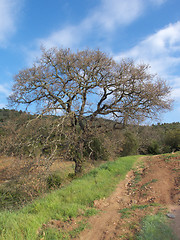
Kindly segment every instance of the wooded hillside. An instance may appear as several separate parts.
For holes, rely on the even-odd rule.
[[[85,150],[87,158],[92,158],[93,160],[104,159],[113,156],[117,156],[137,154],[155,154],[171,152],[180,150],[180,122],[158,124],[149,126],[127,125],[125,128],[123,125],[111,120],[101,119],[103,118],[97,118],[95,124],[97,129],[103,129],[103,131],[97,132],[97,136],[93,136],[90,146],[86,146]],[[46,156],[52,153],[51,148],[54,140],[59,137],[58,133],[53,131],[53,123],[62,117],[46,116],[37,119],[35,115],[31,115],[24,112],[6,109],[0,109],[0,132],[1,146],[0,148],[1,154],[10,155],[29,157],[38,157],[35,155]],[[63,138],[61,135],[61,142],[59,138],[58,150],[56,156],[64,154],[64,158],[68,158],[68,156],[65,152],[66,146],[64,146]]]

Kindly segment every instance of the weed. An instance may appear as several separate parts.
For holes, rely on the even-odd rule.
[[[72,179],[70,180],[77,178],[77,175],[74,173],[69,173],[68,176],[68,178]]]
[[[180,168],[175,168],[171,170],[177,172],[180,171]]]
[[[140,209],[144,209],[149,207],[151,205],[134,205],[130,208],[133,210]]]
[[[132,211],[135,211],[137,209],[144,209],[154,206],[159,206],[159,204],[153,203],[149,204],[143,205],[134,205],[128,208],[121,209],[119,212],[121,213],[121,218],[128,218],[131,213],[132,215]]]
[[[158,181],[157,179],[153,179],[152,178],[151,183],[154,183]]]
[[[136,185],[141,179],[141,173],[137,171],[134,172],[135,177],[134,181]]]
[[[142,196],[145,197],[147,196],[147,193],[143,193]]]
[[[171,160],[172,156],[173,155],[164,155],[163,158],[164,156],[164,161],[167,163]]]
[[[78,223],[78,227],[69,232],[69,235],[71,236],[71,240],[73,238],[76,238],[79,234],[80,232],[84,230],[87,226],[87,222],[86,221],[82,221]]]
[[[144,162],[142,160],[139,164],[139,168],[140,168],[144,169],[145,167]]]
[[[84,216],[89,217],[95,215],[99,212],[97,209],[93,208],[90,208],[86,210],[84,214]]]
[[[58,230],[60,229],[53,228],[49,228],[45,230],[41,232],[41,233],[38,237],[38,239],[49,240],[70,240],[70,238],[69,234],[63,231]]]
[[[29,197],[27,193],[21,190],[18,186],[14,186],[14,189],[10,188],[6,186],[1,186],[0,191],[0,210],[9,209],[14,209],[19,207],[19,205],[22,205],[29,200]]]
[[[131,191],[134,193],[138,190],[137,185],[140,181],[141,179],[141,175],[140,171],[136,170],[132,171],[134,172],[134,178],[131,184]]]
[[[60,187],[61,183],[62,183],[62,179],[59,175],[54,173],[54,174],[49,175],[47,178],[47,184],[49,189],[53,188],[57,188]]]
[[[131,222],[129,226],[129,230],[130,229],[134,231],[135,231],[136,233],[139,228],[139,224],[136,222]]]
[[[121,213],[121,218],[128,218],[131,213],[130,209],[131,210],[130,208],[124,208],[125,209],[121,209],[119,212]]]
[[[154,183],[158,181],[157,179],[152,179],[152,180],[144,184],[139,188],[144,189],[149,185],[149,184]]]
[[[143,219],[142,224],[142,228],[136,239],[139,240],[161,240],[159,239],[168,240],[177,240],[177,239],[173,234],[172,230],[171,229],[166,221],[165,217],[162,215],[150,215],[152,216],[147,216]]]

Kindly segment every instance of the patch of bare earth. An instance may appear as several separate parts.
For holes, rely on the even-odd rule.
[[[180,166],[180,155],[171,155],[171,157],[162,156],[146,157],[143,158],[144,166],[138,168],[128,173],[125,180],[120,182],[115,191],[109,198],[94,201],[94,206],[100,210],[100,214],[90,217],[88,221],[90,225],[90,228],[86,228],[77,239],[86,240],[99,240],[122,239],[134,239],[133,235],[140,230],[140,222],[143,217],[148,214],[155,214],[159,212],[163,212],[166,213],[167,209],[173,216],[173,220],[170,219],[172,227],[180,239],[180,194],[179,190],[180,182],[179,172]]]

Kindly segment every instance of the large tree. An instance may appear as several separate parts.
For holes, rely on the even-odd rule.
[[[149,66],[142,64],[136,66],[132,60],[123,60],[117,63],[105,53],[98,50],[86,50],[73,52],[69,49],[53,49],[48,50],[43,49],[41,58],[30,68],[25,69],[19,72],[15,77],[11,96],[9,98],[11,104],[23,104],[28,107],[35,104],[37,105],[36,111],[40,114],[46,114],[55,113],[60,114],[66,118],[65,122],[69,121],[72,128],[77,132],[77,127],[79,136],[76,142],[80,153],[78,162],[77,155],[73,158],[77,165],[82,159],[84,143],[84,139],[87,138],[87,132],[89,132],[94,120],[101,116],[110,118],[114,118],[126,125],[131,120],[141,121],[147,118],[152,118],[156,117],[163,111],[171,108],[171,100],[169,97],[170,89],[164,80],[160,79],[157,75],[154,75],[149,72]]]

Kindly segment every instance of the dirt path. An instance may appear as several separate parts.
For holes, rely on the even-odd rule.
[[[180,239],[180,192],[179,194],[180,178],[179,174],[180,166],[179,156],[173,155],[170,157],[164,157],[160,156],[150,157],[146,157],[144,161],[144,166],[139,167],[133,171],[129,172],[125,180],[118,185],[116,190],[109,198],[95,201],[94,206],[100,210],[100,214],[89,218],[90,228],[84,230],[77,239],[84,240],[99,240],[122,239],[132,239],[132,237],[140,228],[140,220],[147,214],[155,214],[164,208],[166,213],[168,207],[169,213],[173,214],[173,219],[170,219],[172,227]]]
[[[111,239],[113,238],[116,232],[116,228],[120,218],[120,214],[119,210],[125,207],[129,204],[130,204],[130,200],[127,196],[126,191],[126,187],[128,183],[133,175],[133,172],[130,172],[126,177],[126,179],[120,183],[117,187],[115,192],[108,198],[103,200],[97,201],[94,202],[94,206],[101,210],[102,211],[100,215],[94,216],[91,218],[89,222],[92,227],[90,230],[86,229],[81,235],[79,239],[85,240],[83,239],[90,240]]]

